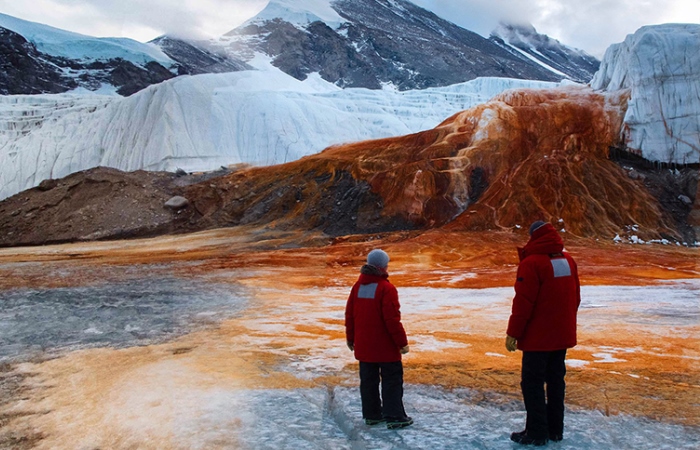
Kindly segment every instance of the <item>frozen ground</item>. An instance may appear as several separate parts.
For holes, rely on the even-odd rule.
[[[172,433],[178,448],[198,449],[223,448],[266,450],[293,449],[348,450],[371,449],[377,450],[404,449],[455,450],[472,449],[510,449],[523,448],[509,441],[510,432],[523,429],[525,414],[519,404],[510,403],[499,406],[487,403],[475,405],[472,398],[475,394],[467,390],[447,391],[438,387],[407,385],[405,395],[406,409],[415,421],[413,426],[400,430],[388,430],[383,426],[367,427],[360,418],[359,391],[355,388],[334,387],[290,390],[215,390],[204,392],[183,392],[176,405],[176,421],[158,432]],[[621,415],[607,417],[599,412],[567,410],[565,421],[565,439],[558,443],[550,443],[547,448],[584,450],[621,449],[639,450],[644,449],[697,449],[700,444],[700,433],[695,429]],[[146,420],[140,427],[153,426],[152,420]],[[138,446],[138,431],[135,440],[126,443]],[[148,401],[159,401],[151,396]]]
[[[172,278],[152,277],[126,283],[66,289],[0,291],[0,357],[28,358],[42,345],[66,352],[76,346],[126,347],[166,339],[234,317],[237,327],[199,337],[188,353],[177,357],[167,350],[137,353],[146,357],[145,364],[129,372],[117,364],[138,359],[137,354],[125,354],[112,365],[109,352],[96,353],[111,368],[106,372],[90,372],[89,356],[54,360],[55,374],[68,373],[65,378],[48,378],[51,389],[36,407],[42,412],[33,423],[56,423],[38,448],[75,448],[60,445],[66,442],[85,448],[289,449],[520,449],[508,439],[510,432],[522,430],[525,416],[521,401],[465,388],[451,390],[424,384],[406,384],[405,405],[416,424],[406,429],[392,432],[381,426],[368,427],[362,422],[358,388],[344,384],[352,358],[339,336],[324,340],[309,332],[324,325],[339,331],[346,288],[311,289],[294,293],[295,302],[280,302],[289,292],[256,292],[256,299],[266,306],[252,306],[252,292],[238,286]],[[682,280],[662,286],[585,286],[579,326],[586,334],[615,325],[628,325],[651,335],[692,337],[698,330],[700,280]],[[454,332],[487,337],[489,327],[506,321],[513,288],[472,289],[400,288],[403,315],[413,343],[407,360],[427,353],[466,349],[465,344],[434,333],[433,323]],[[700,430],[627,415],[609,415],[576,407],[567,411],[565,440],[547,447],[557,449],[700,449]],[[252,386],[236,378],[236,364],[224,365],[233,358],[242,357],[254,361],[261,355],[274,353],[278,358],[273,369],[302,381],[296,386],[277,389]],[[590,365],[603,363],[611,375],[621,369],[615,364],[649,350],[634,348],[592,348],[593,361],[569,360],[569,367],[584,371]],[[506,357],[503,348],[490,348],[483,357]],[[105,390],[97,390],[96,374],[108,374]],[[274,373],[263,371],[257,377],[273,377]],[[96,428],[88,434],[84,429],[92,423]],[[678,398],[680,402],[698,402],[691,398]],[[30,373],[40,366],[27,366]],[[691,354],[680,357],[698,359]]]
[[[81,347],[109,346],[120,347],[151,344],[232,317],[247,305],[241,286],[216,284],[156,276],[128,282],[70,288],[46,289],[18,289],[0,292],[0,363],[7,360],[21,360]]]
[[[297,448],[302,449],[461,449],[506,449],[523,448],[509,441],[510,432],[523,429],[524,414],[519,405],[491,406],[475,406],[469,402],[471,394],[468,390],[449,392],[439,388],[419,386],[407,386],[405,397],[406,409],[416,422],[413,426],[399,431],[388,430],[383,426],[368,427],[361,421],[359,395],[356,389],[345,388],[287,391],[250,391],[243,400],[245,415],[240,415],[236,409],[226,407],[224,398],[220,396],[220,403],[210,405],[209,415],[235,422],[240,420],[247,432],[241,434],[240,442],[245,448],[267,449]],[[700,435],[697,430],[623,416],[607,417],[598,412],[567,412],[565,441],[549,444],[549,448],[564,449],[695,449],[700,445]]]

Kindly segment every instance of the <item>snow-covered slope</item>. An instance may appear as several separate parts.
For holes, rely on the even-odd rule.
[[[127,98],[77,97],[64,114],[48,114],[43,112],[53,96],[22,96],[1,98],[0,104],[5,116],[5,127],[0,133],[0,199],[39,184],[44,179],[62,177],[74,172],[98,166],[106,166],[126,170],[209,170],[236,163],[268,165],[290,161],[315,153],[332,144],[408,134],[434,127],[452,114],[483,102],[505,89],[525,87],[552,87],[554,83],[494,78],[480,79],[448,87],[404,92],[352,89],[342,90],[313,76],[302,82],[280,72],[245,71],[232,73],[180,77],[148,88]],[[57,103],[64,102],[67,97],[60,97]],[[25,117],[35,118],[30,124]]]
[[[591,82],[592,88],[610,91],[629,89],[631,96],[623,130],[626,145],[629,150],[640,154],[648,160],[683,164],[700,162],[700,25],[690,24],[668,24],[643,27],[619,44],[612,45],[606,52],[600,69]]]
[[[491,33],[490,39],[510,51],[523,55],[555,73],[578,82],[586,83],[590,81],[598,69],[600,62],[594,57],[581,50],[564,45],[558,41],[538,33],[532,25],[518,25],[501,23],[498,28]]]
[[[98,61],[120,58],[138,65],[143,65],[151,61],[157,62],[167,67],[175,63],[157,47],[149,44],[144,44],[134,40],[125,38],[97,38],[59,29],[46,25],[27,21],[0,13],[0,27],[6,28],[23,36],[41,52],[54,56],[85,62]]]

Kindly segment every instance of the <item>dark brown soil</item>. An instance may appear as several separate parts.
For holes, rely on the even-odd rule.
[[[213,214],[204,206],[225,210],[233,206],[223,205],[217,193],[226,183],[222,177],[230,174],[236,168],[201,174],[135,171],[127,173],[115,169],[99,167],[70,175],[62,179],[45,181],[38,187],[27,190],[0,202],[0,247],[39,245],[56,243],[150,237],[160,235],[189,232],[266,220],[272,205],[241,202],[237,221],[231,214]],[[689,217],[697,191],[698,168],[657,168],[643,162],[625,159],[616,162],[628,172],[630,178],[641,180],[647,189],[657,200],[675,226],[675,230],[685,243],[694,243],[698,238],[689,222]],[[190,204],[178,210],[167,208],[165,204],[171,197],[184,194],[189,197]],[[338,218],[343,217],[342,211],[335,211],[330,206],[338,226],[343,226]],[[261,208],[268,212],[257,217],[255,212]],[[207,201],[212,194],[218,201]]]
[[[179,173],[137,171],[128,173],[109,168],[99,167],[70,175],[62,179],[44,181],[38,187],[24,191],[0,202],[0,246],[40,245],[53,243],[146,237],[186,231],[190,221],[196,213],[193,208],[187,207],[177,210],[166,207],[165,203],[179,192],[182,187],[228,173],[228,170],[196,175]]]

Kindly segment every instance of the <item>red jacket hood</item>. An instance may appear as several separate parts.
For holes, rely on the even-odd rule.
[[[369,284],[378,282],[383,279],[385,280],[388,279],[388,272],[385,270],[368,264],[361,267],[361,274],[359,278],[360,284]]]
[[[564,250],[564,245],[562,240],[555,228],[551,224],[547,223],[533,232],[528,243],[522,248],[518,247],[518,252],[520,261],[533,254],[553,254],[560,253]]]

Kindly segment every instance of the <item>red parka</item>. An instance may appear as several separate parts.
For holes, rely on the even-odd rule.
[[[364,362],[395,362],[401,360],[400,349],[408,344],[406,334],[401,321],[400,307],[397,290],[387,279],[389,275],[372,266],[367,265],[362,268],[360,277],[351,290],[346,306],[345,317],[346,336],[347,342],[354,345],[354,353],[357,360]]]
[[[567,349],[575,346],[577,342],[576,330],[577,313],[580,302],[580,286],[576,263],[570,255],[563,251],[564,245],[558,233],[551,224],[546,224],[533,232],[529,242],[523,249],[518,248],[520,259],[511,314],[506,334],[517,339],[517,348],[524,351],[551,351]]]

